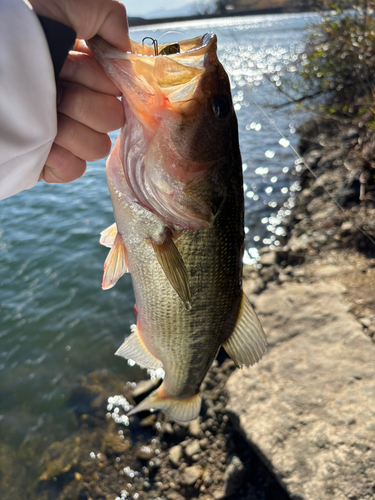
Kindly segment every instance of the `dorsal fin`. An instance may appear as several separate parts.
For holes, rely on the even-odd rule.
[[[152,239],[150,239],[152,245],[159,263],[172,286],[179,296],[188,310],[191,310],[191,297],[188,274],[186,267],[180,254],[172,239],[170,233],[166,232],[163,241],[159,243]]]
[[[236,325],[229,339],[222,345],[235,364],[239,367],[252,365],[260,360],[266,350],[267,344],[266,336],[260,323],[252,307],[245,294],[242,292],[240,308]]]
[[[117,233],[112,247],[105,261],[104,266],[104,271],[102,283],[102,289],[105,290],[112,288],[123,274],[128,271],[128,267],[127,254],[126,248],[121,236],[120,233]]]

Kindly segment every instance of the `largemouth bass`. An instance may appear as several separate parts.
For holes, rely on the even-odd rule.
[[[175,420],[181,422],[190,421],[199,415],[201,404],[200,386],[220,347],[224,348],[238,367],[252,365],[262,357],[266,347],[265,334],[248,300],[242,290],[242,260],[244,245],[244,207],[242,165],[239,147],[237,122],[232,102],[228,76],[217,58],[217,42],[215,34],[206,35],[172,45],[161,45],[157,55],[153,47],[132,42],[132,53],[122,53],[97,37],[89,41],[89,46],[108,75],[122,91],[126,121],[107,163],[107,179],[113,205],[115,223],[102,233],[101,243],[111,248],[104,266],[103,289],[111,288],[125,271],[130,271],[136,299],[137,326],[116,353],[150,369],[164,368],[165,376],[161,386],[131,411],[129,415],[148,409],[160,409]]]

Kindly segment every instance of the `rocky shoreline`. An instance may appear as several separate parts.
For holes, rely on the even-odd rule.
[[[129,427],[126,414],[129,405],[141,400],[158,381],[124,385],[112,373],[96,372],[79,382],[71,397],[78,429],[71,437],[48,448],[38,466],[39,476],[28,495],[28,499],[49,500],[198,499],[278,500],[371,499],[375,497],[375,451],[369,444],[375,442],[375,244],[375,201],[374,178],[362,172],[372,172],[372,137],[357,126],[338,126],[332,122],[310,122],[301,129],[300,151],[315,176],[301,164],[300,192],[286,227],[287,235],[279,248],[261,248],[259,264],[244,268],[244,289],[257,310],[269,339],[269,351],[258,366],[238,371],[222,351],[205,379],[202,412],[197,420],[185,426],[172,423],[161,414],[142,414],[134,416]],[[334,198],[345,208],[347,216],[335,205]],[[17,487],[9,485],[8,491],[11,496]]]

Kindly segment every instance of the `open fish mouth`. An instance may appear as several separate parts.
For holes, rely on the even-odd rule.
[[[111,46],[101,38],[97,36],[87,42],[90,48],[116,82],[121,89],[134,113],[139,108],[151,107],[154,111],[161,99],[167,99],[170,106],[176,106],[180,109],[192,99],[203,74],[212,64],[218,64],[216,53],[217,43],[216,34],[208,33],[201,36],[171,44],[164,44],[158,45],[156,41],[152,46],[142,42],[131,42],[132,52],[123,52]],[[133,101],[138,95],[141,102]],[[185,109],[184,113],[191,113],[191,109]]]
[[[131,54],[137,56],[148,56],[153,57],[158,56],[170,56],[178,58],[185,57],[184,54],[188,53],[192,54],[194,51],[194,56],[199,56],[198,51],[205,53],[211,42],[216,43],[216,35],[213,33],[206,33],[206,34],[190,39],[168,44],[160,44],[151,37],[145,37],[142,42],[137,42],[131,41],[132,50],[125,53],[105,42],[101,37],[97,36],[91,38],[88,42],[90,49],[105,52],[107,57],[114,59],[125,56],[123,54]],[[152,40],[152,45],[145,43],[147,39]]]

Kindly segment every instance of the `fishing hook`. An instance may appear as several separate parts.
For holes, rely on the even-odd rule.
[[[154,48],[155,54],[155,56],[158,56],[158,42],[157,40],[152,38],[152,37],[147,36],[143,38],[142,42],[142,46],[144,45],[144,41],[148,39],[151,40],[152,40],[152,44]]]

